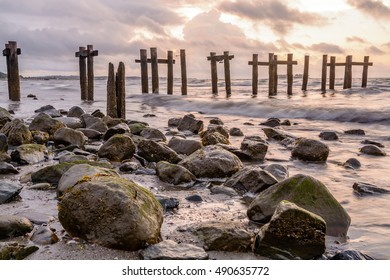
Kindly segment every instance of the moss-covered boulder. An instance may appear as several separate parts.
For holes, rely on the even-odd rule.
[[[27,245],[19,244],[16,242],[8,242],[4,243],[0,243],[0,260],[22,260],[39,249],[37,246],[31,246]]]
[[[10,122],[6,123],[0,131],[1,132],[5,134],[8,138],[8,144],[14,146],[18,146],[24,144],[28,144],[32,142],[33,140],[32,135],[29,129],[26,125],[23,120],[17,119],[15,119]]]
[[[12,117],[10,113],[5,109],[1,107],[0,108],[0,128],[2,128],[6,123],[11,121],[12,119]]]
[[[19,216],[5,215],[0,215],[0,239],[3,239],[13,237],[21,236],[32,231],[33,227],[32,223],[27,218]]]
[[[253,200],[248,209],[247,213],[250,220],[263,223],[267,223],[271,218],[278,204],[283,200],[287,200],[294,203],[303,208],[320,216],[326,221],[327,227],[327,235],[336,236],[346,236],[351,220],[347,212],[333,196],[324,184],[310,176],[298,174],[274,185],[262,192]]]
[[[320,141],[312,139],[305,138],[301,138],[303,139],[298,140],[295,145],[291,153],[293,158],[294,157],[304,161],[313,162],[326,162],[327,159],[330,151],[328,146]]]
[[[197,177],[214,178],[221,178],[230,176],[242,169],[243,165],[239,158],[232,153],[222,148],[217,146],[211,145],[197,151],[193,153],[189,156],[180,162],[179,164],[185,167]]]
[[[119,162],[128,159],[132,158],[136,149],[136,147],[133,141],[130,136],[123,134],[116,134],[107,140],[100,148],[98,152],[98,156],[102,158],[106,158],[112,161]]]
[[[19,146],[11,153],[11,157],[13,161],[17,162],[20,164],[34,164],[45,160],[45,156],[47,153],[47,149],[44,145],[36,144],[25,144]]]
[[[29,127],[30,131],[35,131],[33,130],[47,132],[48,134],[52,136],[59,128],[65,127],[65,125],[61,122],[55,119],[54,119],[47,114],[45,113],[39,113],[33,120],[30,124]]]
[[[254,252],[273,259],[280,258],[294,259],[298,257],[302,259],[311,259],[321,257],[325,252],[325,241],[326,223],[321,217],[304,209],[289,201],[283,200],[278,205],[269,223],[261,227],[254,244]]]
[[[196,180],[196,177],[188,170],[182,166],[176,164],[172,164],[168,162],[164,161],[161,161],[157,163],[156,168],[157,175],[161,181],[176,185],[181,184],[189,183]]]
[[[61,223],[65,230],[72,236],[78,237],[103,246],[111,248],[135,251],[145,247],[148,245],[158,243],[161,239],[160,231],[163,220],[163,210],[161,205],[156,199],[153,194],[141,186],[133,182],[119,177],[111,176],[96,176],[88,180],[81,182],[76,185],[64,195],[60,203],[58,216]]]

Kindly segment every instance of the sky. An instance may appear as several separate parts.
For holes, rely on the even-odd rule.
[[[148,57],[150,47],[158,47],[158,58],[165,58],[167,50],[172,50],[177,61],[173,71],[178,78],[180,71],[179,57],[180,49],[186,49],[188,77],[205,78],[210,77],[210,63],[206,60],[211,51],[220,54],[227,50],[236,57],[230,62],[232,78],[251,78],[251,67],[247,64],[252,58],[253,52],[259,54],[259,61],[268,61],[268,53],[276,53],[279,59],[285,59],[288,52],[293,54],[299,65],[294,66],[294,73],[302,74],[304,55],[310,55],[310,76],[320,77],[320,67],[323,54],[335,56],[338,62],[344,62],[346,55],[353,55],[353,61],[360,62],[366,54],[375,65],[369,69],[369,77],[390,77],[390,0],[249,0],[245,1],[199,0],[53,0],[0,0],[0,39],[4,45],[9,41],[16,41],[23,52],[19,57],[20,74],[25,76],[78,74],[78,60],[74,54],[80,46],[93,45],[100,54],[94,58],[95,66],[95,75],[107,75],[108,63],[113,62],[116,68],[120,60],[126,64],[126,76],[140,76],[140,66],[133,61],[139,57],[139,49],[148,49]],[[166,65],[159,65],[160,77],[166,74]],[[356,65],[353,71],[354,75],[361,76],[361,69]],[[4,58],[0,68],[0,72],[6,72],[6,64]],[[224,77],[222,64],[218,69],[220,78]],[[268,69],[260,68],[260,75],[265,76]],[[285,67],[280,66],[279,74],[283,74]],[[341,77],[343,69],[339,69],[337,75]]]

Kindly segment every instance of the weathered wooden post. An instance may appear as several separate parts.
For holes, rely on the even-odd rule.
[[[336,58],[335,56],[331,56],[330,58],[330,62],[329,67],[330,65],[329,83],[329,88],[330,90],[334,90],[335,88],[335,82],[336,64]]]
[[[344,89],[348,89],[352,87],[352,55],[348,55],[346,58],[345,66],[344,83]]]
[[[252,61],[252,95],[256,96],[258,92],[258,54],[253,54]]]
[[[172,95],[173,93],[173,62],[174,64],[173,55],[173,51],[168,51],[167,54],[167,93],[168,95]]]
[[[321,92],[324,93],[326,92],[326,87],[327,71],[327,60],[328,56],[327,55],[323,55],[322,66],[322,71],[321,88]]]
[[[291,53],[287,55],[287,89],[287,93],[288,95],[292,95],[293,79],[293,54]]]
[[[304,62],[304,70],[303,75],[302,90],[305,91],[307,90],[308,79],[309,75],[309,61],[310,57],[307,55],[305,55]]]
[[[21,53],[20,48],[17,48],[17,41],[9,41],[8,44],[5,44],[5,48],[3,51],[3,56],[6,56],[7,68],[8,89],[9,93],[9,99],[13,101],[20,101],[20,82],[18,62],[18,57]]]
[[[210,52],[210,57],[209,55],[208,60],[210,60],[211,66],[211,71],[212,89],[212,93],[215,95],[219,94],[218,93],[218,79],[217,64],[216,53],[214,52]]]
[[[228,51],[224,51],[224,65],[225,83],[226,95],[229,96],[231,95],[231,85],[230,68],[230,60],[229,53]]]
[[[118,116],[117,103],[116,88],[116,84],[115,80],[116,80],[114,69],[114,65],[111,63],[109,63],[108,75],[107,86],[107,115],[113,118],[117,118]]]
[[[87,55],[88,53],[87,60],[87,64],[88,74],[87,72],[88,78],[88,89],[87,100],[92,101],[94,100],[94,72],[93,63],[94,65],[93,58],[94,56],[98,56],[98,52],[97,50],[93,50],[93,45],[87,45]]]
[[[269,53],[269,96],[273,96],[274,95],[275,83],[275,69],[274,71],[275,66],[274,55],[273,53]]]
[[[159,92],[159,82],[158,67],[157,48],[150,48],[151,56],[151,64],[152,82],[152,93],[158,94]]]
[[[148,76],[147,57],[147,50],[145,49],[141,49],[140,51],[140,55],[141,73],[141,79],[142,89],[142,93],[147,93],[149,92],[148,87]]]
[[[78,57],[79,59],[79,68],[80,86],[81,96],[81,100],[87,100],[87,95],[88,97],[87,90],[88,84],[87,77],[86,58],[88,55],[85,47],[79,47],[79,51],[75,53],[75,57]]]
[[[123,62],[119,62],[118,68],[116,76],[116,90],[117,110],[117,114],[118,118],[121,118],[126,119],[126,102],[125,97],[126,99],[125,84],[125,66]]]
[[[370,63],[369,60],[369,56],[365,56],[364,59],[363,65],[362,82],[362,88],[366,88],[367,87],[368,73],[368,68],[369,66],[373,66],[373,63]]]
[[[181,94],[183,95],[187,95],[187,79],[186,62],[186,58],[185,49],[181,49],[180,52],[181,70],[181,84],[182,82],[181,89]]]
[[[274,76],[274,83],[273,94],[276,95],[277,95],[278,87],[278,57],[277,55],[274,55],[274,64],[273,68]]]

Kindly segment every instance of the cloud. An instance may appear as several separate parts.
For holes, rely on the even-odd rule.
[[[308,25],[308,26],[315,25],[323,25],[328,21],[320,15],[311,13],[302,12],[297,9],[291,8],[285,4],[278,0],[270,1],[250,1],[224,2],[219,6],[219,10],[225,13],[228,13],[242,18],[246,18],[258,24],[265,24],[272,28],[273,31],[280,35],[286,35],[295,24]]]
[[[345,52],[344,51],[340,46],[334,44],[324,43],[317,43],[319,44],[314,44],[309,47],[307,47],[311,50],[322,53],[326,54],[329,53],[341,54]]]
[[[386,53],[386,52],[382,50],[375,46],[370,46],[370,47],[366,49],[366,52],[371,55],[385,55]]]
[[[383,1],[377,0],[376,1],[372,0],[347,0],[348,4],[366,14],[378,19],[390,20],[390,7],[384,4]]]
[[[360,37],[354,36],[352,37],[347,37],[346,41],[351,43],[355,42],[364,44],[368,42],[364,39]]]

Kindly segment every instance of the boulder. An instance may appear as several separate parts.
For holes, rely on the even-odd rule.
[[[71,117],[67,116],[69,117],[60,117],[55,119],[63,123],[66,127],[74,129],[82,128],[83,127],[83,123],[80,118],[75,117]]]
[[[126,159],[132,158],[135,152],[136,147],[133,141],[130,136],[122,134],[116,134],[104,143],[100,148],[98,152],[98,156],[102,158],[106,158],[112,161],[120,162]]]
[[[169,147],[177,153],[180,154],[189,155],[203,147],[202,143],[198,140],[184,139],[180,137],[174,137],[176,136],[172,137],[168,143],[168,147]]]
[[[247,212],[248,216],[250,220],[262,223],[267,223],[271,218],[279,202],[283,200],[287,200],[303,208],[320,216],[326,221],[327,227],[327,235],[336,236],[346,236],[351,220],[347,212],[333,196],[324,184],[312,177],[306,175],[298,174],[272,186],[258,195],[251,203]]]
[[[37,246],[31,246],[19,244],[15,242],[10,242],[6,243],[0,243],[0,260],[22,260],[24,259],[31,254],[35,252],[39,249]]]
[[[119,134],[123,134],[128,133],[126,134],[131,135],[131,131],[129,127],[126,123],[120,123],[116,125],[109,128],[108,129],[105,133],[103,137],[104,140],[106,141],[114,135]]]
[[[12,117],[10,113],[5,109],[1,107],[0,108],[0,128],[2,128],[6,123],[11,121],[12,119]]]
[[[241,150],[251,158],[251,160],[262,161],[263,161],[265,157],[268,150],[268,144],[265,140],[260,137],[256,136],[246,136],[241,143]]]
[[[202,142],[203,146],[213,145],[220,144],[230,144],[229,140],[225,136],[218,132],[211,132],[207,131],[203,134],[202,138]]]
[[[45,144],[50,140],[50,136],[49,133],[41,131],[31,131],[33,139],[37,144]]]
[[[232,136],[244,136],[244,135],[240,128],[238,128],[234,127],[229,130],[229,135]]]
[[[210,124],[207,129],[208,130],[199,133],[199,135],[203,138],[205,134],[209,133],[213,133],[217,132],[222,135],[226,138],[228,139],[229,137],[229,129],[226,127],[222,125],[218,125]]]
[[[192,173],[182,166],[174,164],[164,161],[159,161],[156,166],[156,169],[157,175],[161,181],[171,184],[178,185],[192,182],[196,180],[196,178]]]
[[[361,165],[360,161],[354,158],[351,158],[349,159],[342,165],[346,168],[354,169],[358,169],[362,166]]]
[[[269,164],[271,165],[264,166],[263,169],[275,177],[278,181],[282,181],[289,177],[289,173],[288,168],[282,165],[278,164]]]
[[[13,165],[6,162],[4,162],[0,161],[0,174],[18,174],[19,172]]]
[[[210,119],[209,123],[215,125],[224,125],[224,123],[220,118],[216,117],[212,118],[214,119]]]
[[[82,132],[74,130],[74,129],[66,127],[57,130],[54,135],[54,141],[56,145],[64,144],[65,145],[75,145],[81,148],[83,148],[86,140],[84,135]]]
[[[61,197],[65,193],[74,186],[84,180],[89,180],[96,176],[120,176],[114,170],[96,166],[92,166],[88,164],[76,164],[68,169],[61,177],[58,183],[57,192],[57,197]]]
[[[140,258],[146,260],[208,260],[208,255],[203,248],[198,247],[190,244],[182,243],[177,243],[171,240],[165,240],[157,244],[152,245],[140,252]]]
[[[324,131],[320,133],[319,136],[322,140],[330,141],[334,141],[339,139],[339,138],[336,132],[334,131]]]
[[[53,244],[58,242],[59,240],[58,236],[50,229],[46,226],[45,225],[41,225],[33,234],[30,239],[36,244],[43,245],[48,245]]]
[[[104,133],[106,132],[108,128],[107,126],[101,118],[93,116],[89,114],[84,114],[80,117],[83,123],[85,128],[92,129],[96,130],[102,133]]]
[[[60,128],[65,127],[65,125],[61,122],[52,118],[48,115],[44,113],[39,113],[32,121],[29,126],[30,131],[41,131],[46,132],[50,135],[54,135],[55,132]]]
[[[368,195],[381,194],[385,194],[390,193],[390,190],[378,187],[374,185],[367,183],[360,182],[356,182],[353,184],[353,188],[354,192],[360,195]]]
[[[370,144],[368,145],[364,145],[360,150],[361,153],[369,155],[378,156],[386,156],[386,152],[381,148],[375,145]]]
[[[51,105],[46,105],[34,111],[36,113],[44,113],[48,115],[53,118],[61,117],[62,116],[60,112]]]
[[[87,128],[78,128],[77,131],[79,131],[83,133],[88,139],[100,139],[103,135],[104,134],[96,130]]]
[[[140,136],[144,137],[145,139],[149,139],[157,141],[165,141],[167,140],[164,134],[159,130],[154,128],[146,127],[141,131]]]
[[[134,251],[144,248],[148,245],[158,243],[161,239],[160,231],[163,220],[163,210],[161,205],[156,199],[153,194],[143,187],[131,181],[115,176],[96,176],[88,180],[80,182],[64,195],[60,203],[59,208],[58,217],[65,230],[72,236],[81,238],[91,242],[99,244],[105,247]]]
[[[148,124],[143,122],[131,122],[133,123],[129,123],[128,125],[130,129],[132,134],[136,135],[140,135],[143,129],[144,129],[148,127]]]
[[[230,176],[242,169],[243,165],[239,158],[232,153],[227,151],[221,147],[215,146],[207,146],[193,153],[189,156],[180,162],[179,164],[185,167],[197,177],[215,178],[226,177]]]
[[[74,106],[70,108],[67,115],[69,117],[80,118],[84,113],[85,115],[85,112],[81,107],[77,106]]]
[[[321,217],[304,209],[289,201],[283,200],[278,205],[269,223],[261,227],[254,244],[254,252],[263,255],[273,258],[282,258],[293,259],[297,258],[304,259],[312,259],[320,257],[325,253],[325,243],[326,223]]]
[[[31,133],[29,129],[25,124],[23,120],[18,119],[14,119],[3,126],[3,127],[0,131],[6,135],[8,140],[8,144],[14,146],[18,146],[24,144],[28,144],[32,142],[33,138]]]
[[[280,119],[276,118],[269,118],[268,120],[262,123],[259,124],[261,125],[271,127],[277,127],[281,125],[281,123]]]
[[[190,229],[203,243],[206,250],[218,251],[237,252],[249,252],[251,248],[252,241],[253,235],[244,228],[241,224],[232,222],[208,222],[196,226],[192,229]]]
[[[170,118],[168,121],[168,126],[171,127],[178,127],[182,119],[183,118]]]
[[[288,133],[281,129],[277,129],[268,127],[266,128],[262,128],[263,132],[264,132],[268,139],[270,139],[278,141],[282,141],[286,139],[294,139],[294,141],[297,137]]]
[[[178,130],[181,131],[190,131],[195,134],[197,134],[201,131],[203,130],[203,121],[201,120],[196,119],[193,115],[189,114],[187,115],[186,115],[182,118],[178,127]]]
[[[298,140],[295,145],[291,153],[292,153],[292,157],[294,157],[304,161],[313,162],[326,162],[327,158],[329,154],[329,147],[325,144],[317,140],[311,139],[303,138],[299,140]]]
[[[247,166],[249,167],[245,167],[236,173],[223,184],[227,187],[232,188],[238,193],[242,195],[248,192],[258,193],[279,182],[275,177],[268,172],[259,167],[253,167]]]
[[[17,147],[11,154],[11,156],[12,160],[20,164],[33,164],[44,161],[45,160],[45,156],[48,152],[46,147],[44,145],[36,144],[25,144]]]
[[[138,155],[150,162],[154,162],[165,161],[172,163],[178,163],[181,159],[181,157],[173,150],[166,145],[152,140],[144,139],[146,140],[141,140],[139,144],[138,145]]]
[[[1,204],[5,203],[13,198],[18,195],[23,188],[21,185],[15,183],[9,182],[4,181],[6,180],[1,180],[0,183],[0,204]]]
[[[32,223],[26,218],[25,217],[17,216],[4,215],[0,215],[0,239],[3,239],[13,237],[23,236],[23,235],[32,231],[33,227]]]
[[[0,153],[7,153],[8,149],[8,140],[6,135],[2,133],[0,133]]]

